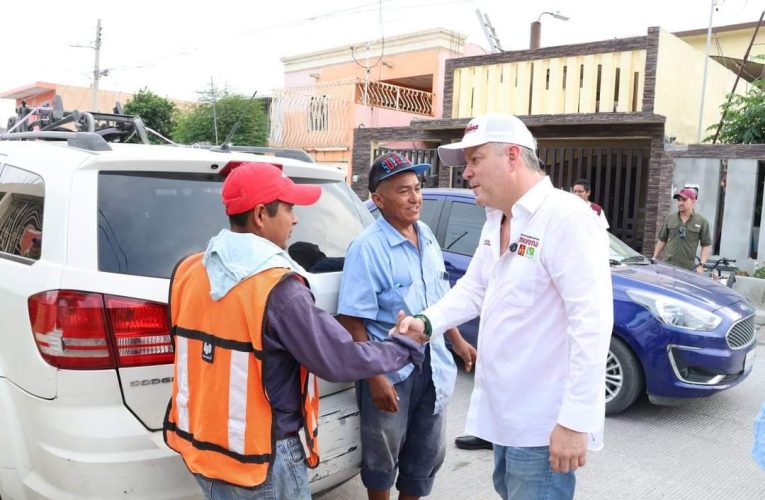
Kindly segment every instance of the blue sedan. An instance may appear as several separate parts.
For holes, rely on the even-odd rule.
[[[614,303],[614,328],[606,368],[606,414],[615,414],[625,410],[643,393],[647,393],[651,401],[658,404],[671,404],[682,398],[704,397],[736,385],[750,374],[756,350],[755,311],[737,292],[708,278],[665,264],[654,264],[611,234],[610,249]],[[477,246],[485,217],[484,209],[476,205],[472,191],[464,189],[424,189],[420,219],[432,228],[442,248],[446,267],[453,285],[465,272]],[[479,317],[459,327],[464,336],[472,345],[477,346]],[[366,201],[367,207],[377,217],[380,213],[371,201]]]

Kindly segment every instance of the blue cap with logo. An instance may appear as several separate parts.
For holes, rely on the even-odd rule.
[[[397,174],[410,171],[420,175],[432,166],[429,164],[413,164],[405,157],[399,153],[395,152],[389,152],[375,159],[369,173],[369,182],[368,187],[370,192],[375,192],[378,185],[382,181]]]

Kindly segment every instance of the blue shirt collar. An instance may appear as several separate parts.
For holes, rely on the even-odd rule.
[[[408,241],[400,232],[387,221],[384,217],[380,216],[377,220],[377,224],[381,229],[391,247],[403,244]],[[434,239],[433,241],[426,232],[421,230],[421,226],[422,222],[418,220],[415,224],[420,242],[424,242],[429,245],[434,243]]]

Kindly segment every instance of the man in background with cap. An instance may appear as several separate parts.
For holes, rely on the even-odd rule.
[[[696,190],[686,187],[677,192],[673,197],[677,204],[677,212],[670,213],[666,218],[658,233],[656,245],[653,254],[653,261],[663,255],[662,260],[673,265],[690,270],[694,270],[698,273],[703,273],[705,264],[710,254],[712,241],[709,225],[706,219],[694,209],[697,198]],[[695,258],[699,243],[701,247],[700,263],[696,263]]]
[[[374,161],[369,173],[369,190],[382,215],[353,241],[346,255],[338,306],[339,318],[356,341],[384,341],[396,323],[399,312],[413,314],[435,303],[450,287],[440,248],[430,228],[419,220],[422,199],[419,175],[429,168],[427,164],[414,165],[396,152],[383,155]],[[411,365],[356,383],[361,419],[362,459],[361,477],[371,500],[388,499],[394,482],[400,493],[399,499],[408,500],[430,495],[436,473],[446,456],[444,442],[446,407],[453,391],[457,368],[443,338],[428,345],[421,373]],[[471,369],[475,359],[475,349],[464,340],[455,327],[447,333],[455,352],[463,359],[467,370]]]
[[[276,166],[264,163],[243,163],[230,173],[223,184],[222,195],[231,230],[224,229],[211,239],[205,252],[183,259],[174,271],[170,287],[171,330],[174,338],[175,358],[172,394],[164,424],[164,438],[169,447],[180,453],[208,499],[252,498],[257,499],[310,499],[306,461],[310,467],[318,466],[318,386],[314,374],[330,381],[348,381],[394,370],[413,362],[420,366],[425,356],[419,343],[408,337],[392,336],[389,342],[355,343],[329,313],[317,308],[299,268],[287,255],[286,248],[293,226],[298,223],[292,205],[312,205],[322,195],[319,185],[296,185]],[[303,428],[308,452],[307,459],[297,431]]]
[[[471,119],[460,142],[439,147],[439,154],[444,165],[465,166],[464,175],[475,195],[476,203],[487,207],[487,217],[477,249],[466,272],[442,300],[417,315],[400,320],[397,331],[421,332],[436,340],[447,328],[481,314],[478,339],[478,355],[473,392],[466,422],[466,433],[494,443],[494,487],[503,499],[572,499],[575,491],[575,471],[586,464],[586,450],[601,448],[605,413],[605,369],[613,322],[612,288],[608,256],[607,235],[589,207],[573,194],[553,188],[549,178],[540,173],[534,138],[521,120],[512,115],[490,114]]]

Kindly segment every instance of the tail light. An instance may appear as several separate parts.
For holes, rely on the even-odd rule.
[[[39,293],[30,297],[28,301],[30,320],[35,341],[42,356],[48,364],[59,368],[84,370],[164,364],[173,362],[173,351],[165,305],[144,300],[68,290],[53,290]]]

